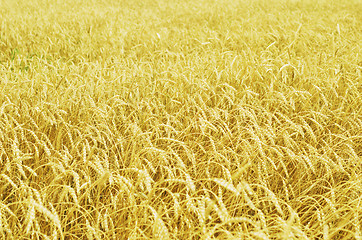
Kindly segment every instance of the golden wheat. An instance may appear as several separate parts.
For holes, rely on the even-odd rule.
[[[110,1],[2,0],[0,4],[0,239],[362,239],[362,210],[361,206],[362,152],[362,45],[362,6],[358,0],[324,1],[257,0],[179,1]]]

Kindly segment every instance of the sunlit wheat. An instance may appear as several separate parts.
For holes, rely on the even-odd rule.
[[[362,135],[362,99],[361,42],[362,36],[361,3],[357,0],[323,1],[248,0],[188,1],[126,1],[46,0],[15,1],[3,0],[0,6],[0,239],[339,239],[362,239],[361,179]]]

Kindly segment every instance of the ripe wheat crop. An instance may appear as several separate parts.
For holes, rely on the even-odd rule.
[[[362,239],[362,3],[358,0],[252,0],[171,0],[100,1],[92,0],[1,0],[0,5],[0,239],[257,239]]]

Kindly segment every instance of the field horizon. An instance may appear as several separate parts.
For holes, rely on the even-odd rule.
[[[323,1],[273,0],[238,1],[234,0],[159,0],[153,1],[39,0],[21,1],[2,0],[0,4],[0,239],[293,239],[362,239],[362,14],[362,5],[360,0]]]

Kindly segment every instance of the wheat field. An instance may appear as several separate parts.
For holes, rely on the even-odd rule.
[[[0,239],[263,239],[362,239],[362,4],[360,0],[325,1],[321,0],[198,0],[140,0],[130,1],[102,0],[0,0]]]

